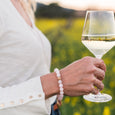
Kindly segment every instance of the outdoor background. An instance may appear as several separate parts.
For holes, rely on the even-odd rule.
[[[102,3],[98,1],[99,4],[93,3],[95,4],[87,4],[87,6],[84,5],[82,6],[83,3],[79,2],[82,4],[77,3],[75,8],[75,4],[72,6],[71,3],[69,8],[69,4],[64,6],[64,1],[63,4],[58,1],[58,4],[56,1],[55,3],[47,2],[49,0],[40,0],[43,2],[41,3],[37,3],[37,10],[35,14],[36,16],[36,24],[39,29],[45,34],[51,43],[52,47],[52,63],[51,70],[52,72],[55,67],[57,67],[60,69],[66,66],[72,62],[79,59],[83,58],[85,56],[93,56],[88,50],[81,42],[82,29],[83,29],[84,22],[86,10],[98,10],[103,9],[114,10],[113,5],[114,5],[112,1],[110,0],[109,1],[107,6],[107,3],[100,5]],[[107,66],[107,70],[106,75],[104,82],[105,86],[104,90],[102,92],[110,94],[113,98],[111,102],[105,103],[95,103],[89,102],[84,100],[82,96],[78,97],[69,97],[65,96],[63,100],[63,103],[60,109],[62,114],[63,115],[115,115],[115,48],[111,49],[106,55],[103,56],[103,59]],[[82,2],[85,0],[81,0]],[[109,4],[110,2],[112,5]],[[69,1],[72,2],[72,1],[73,0]]]

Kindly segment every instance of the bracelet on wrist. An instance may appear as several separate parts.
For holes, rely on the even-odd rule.
[[[58,104],[60,104],[64,96],[64,91],[63,84],[61,79],[61,75],[59,69],[57,68],[55,68],[54,71],[56,74],[58,80],[59,88],[60,92],[58,96],[57,94],[57,100]]]

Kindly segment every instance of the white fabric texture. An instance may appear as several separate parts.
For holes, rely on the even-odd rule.
[[[40,30],[37,29],[33,22],[33,27],[30,27],[16,9],[10,0],[0,0],[0,115],[49,115],[51,110],[51,104],[55,101],[55,97],[50,98],[46,100],[45,99],[45,95],[43,91],[40,79],[40,76],[44,75],[50,72],[51,49],[50,43]]]

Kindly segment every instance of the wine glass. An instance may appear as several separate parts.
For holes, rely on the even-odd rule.
[[[89,50],[89,51],[93,53],[95,57],[101,59],[103,55],[109,51],[113,46],[114,48],[115,42],[115,27],[114,16],[114,12],[112,11],[87,11],[84,25],[82,36],[82,42]],[[111,96],[107,94],[100,93],[96,95],[92,94],[84,95],[83,98],[89,101],[94,102],[107,102],[111,100],[112,100],[112,98]]]

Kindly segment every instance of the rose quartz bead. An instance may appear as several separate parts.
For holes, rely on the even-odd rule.
[[[57,82],[60,84],[62,84],[62,81],[60,80]]]

